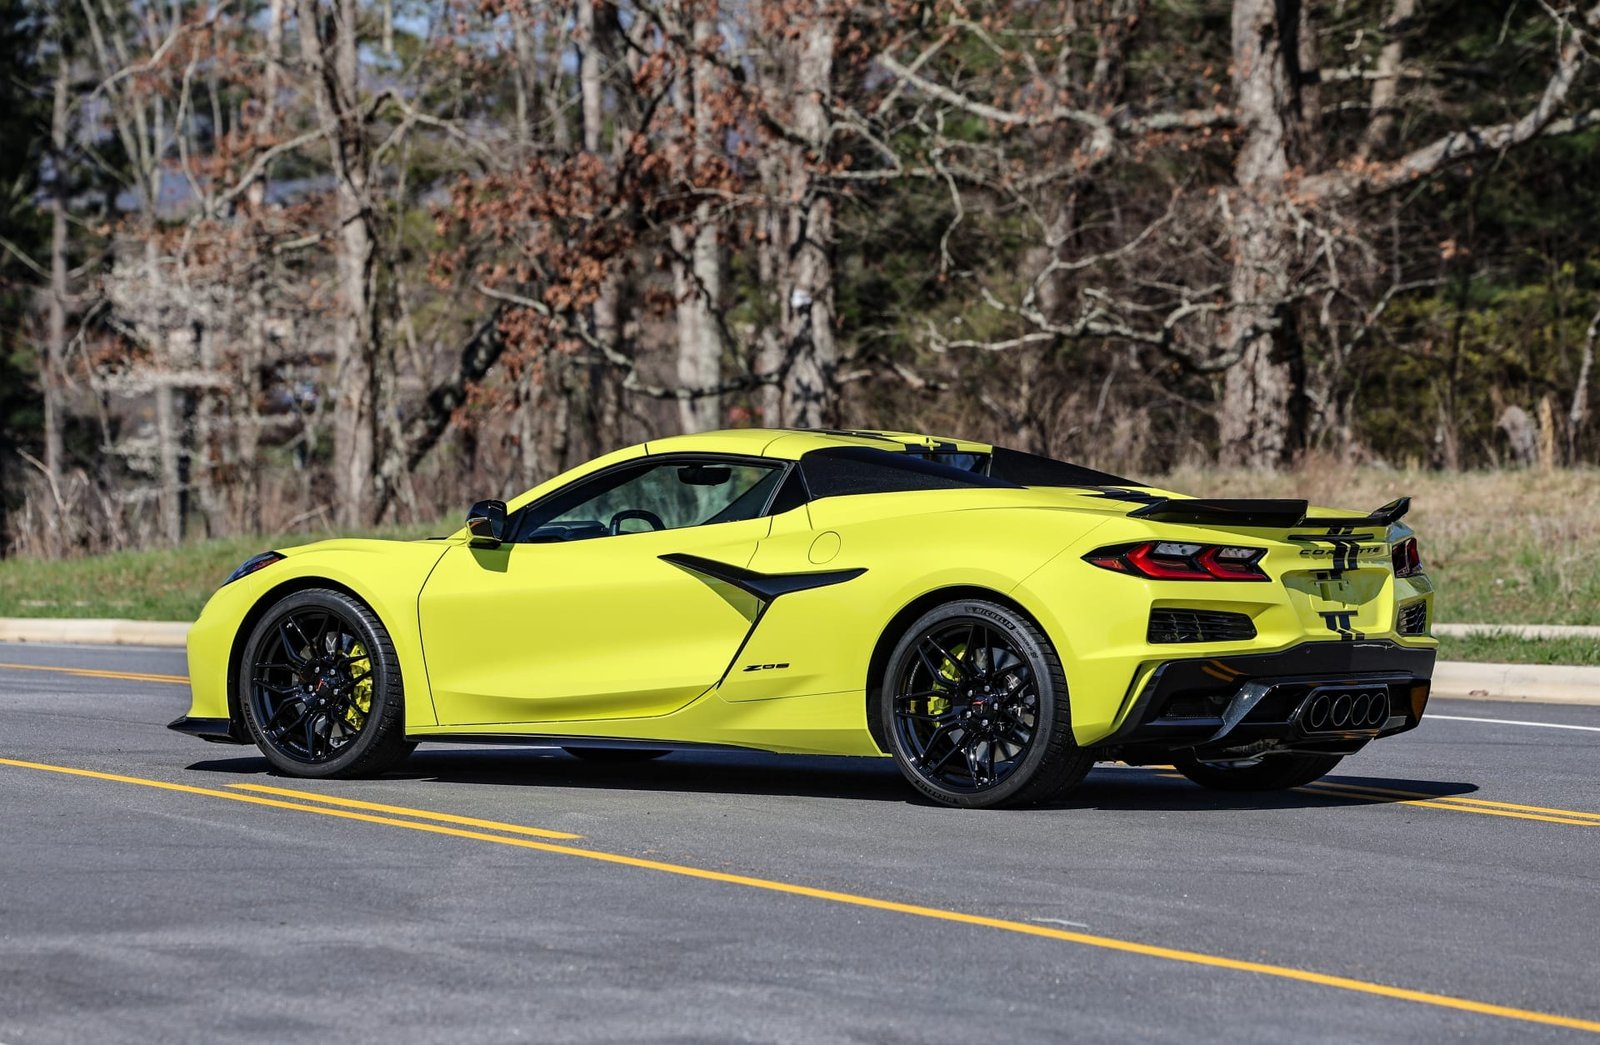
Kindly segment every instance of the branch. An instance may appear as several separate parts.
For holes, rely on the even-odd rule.
[[[497,332],[502,310],[495,310],[474,332],[461,349],[459,366],[455,372],[431,390],[426,399],[424,410],[407,425],[403,438],[404,452],[407,469],[414,472],[448,428],[455,411],[466,401],[468,387],[485,376],[504,350],[504,342]]]
[[[1488,154],[1500,153],[1536,139],[1577,133],[1600,124],[1600,109],[1591,109],[1562,119],[1556,117],[1586,61],[1585,40],[1588,32],[1600,23],[1600,3],[1585,12],[1583,27],[1573,26],[1559,48],[1557,63],[1536,105],[1516,121],[1452,132],[1388,164],[1366,164],[1358,157],[1353,167],[1308,178],[1302,182],[1296,195],[1304,202],[1347,199],[1359,195],[1377,195],[1407,186],[1450,165]]]
[[[0,247],[4,249],[37,275],[46,279],[50,279],[50,273],[28,254],[10,240],[0,235]]]
[[[951,88],[929,80],[888,54],[880,54],[877,60],[889,72],[927,94],[972,115],[993,121],[1006,127],[1023,128],[1046,127],[1065,122],[1079,124],[1098,134],[1115,134],[1120,137],[1137,137],[1145,134],[1181,130],[1192,130],[1234,125],[1237,115],[1225,106],[1176,112],[1158,113],[1140,117],[1130,116],[1125,109],[1103,116],[1086,110],[1057,106],[1036,114],[1015,112],[972,99]]]
[[[259,153],[233,186],[216,197],[213,212],[247,191],[265,172],[269,164],[280,155],[299,148],[325,135],[330,130],[330,126],[320,126],[281,142]]]
[[[1530,124],[1528,115],[1518,122],[1455,132],[1415,151],[1393,164],[1367,172],[1344,171],[1305,179],[1296,197],[1303,201],[1342,200],[1361,195],[1378,195],[1407,186],[1448,166],[1485,155],[1500,153],[1533,140],[1572,135],[1600,126],[1600,107],[1540,125]]]
[[[1042,127],[1064,122],[1078,123],[1093,130],[1103,130],[1109,125],[1106,119],[1088,111],[1057,106],[1037,115],[1018,113],[973,100],[950,88],[925,78],[914,69],[901,63],[891,55],[885,53],[878,56],[878,62],[899,79],[908,83],[929,95],[968,113],[1008,127]]]
[[[474,286],[478,293],[504,303],[528,309],[543,317],[560,322],[564,330],[601,355],[604,361],[624,371],[625,375],[621,389],[651,398],[678,401],[720,396],[782,382],[786,368],[765,374],[752,374],[714,385],[698,387],[671,387],[644,384],[639,380],[637,367],[633,359],[597,338],[580,324],[566,320],[547,304],[525,296],[498,290],[481,283]]]

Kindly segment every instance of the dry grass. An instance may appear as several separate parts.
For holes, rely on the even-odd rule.
[[[1438,588],[1439,620],[1457,622],[1600,624],[1600,470],[1478,472],[1446,475],[1418,470],[1386,470],[1318,461],[1302,469],[1273,474],[1182,469],[1152,482],[1200,496],[1302,496],[1318,504],[1362,513],[1404,493],[1415,499],[1409,521],[1419,532],[1424,558]],[[172,549],[93,556],[64,563],[22,558],[0,562],[0,616],[103,616],[165,618],[191,617],[218,580],[242,558],[272,542],[256,538],[235,538]],[[429,528],[416,526],[402,535],[423,535]]]
[[[246,558],[265,549],[308,543],[327,534],[300,534],[279,538],[250,536],[194,541],[180,547],[114,552],[62,560],[17,557],[0,561],[0,617],[85,618],[124,618],[150,620],[193,620],[218,584]],[[431,526],[395,527],[373,533],[378,536],[408,539],[451,531],[454,523]]]
[[[1417,470],[1361,468],[1318,460],[1303,469],[1275,474],[1180,470],[1158,481],[1171,488],[1196,495],[1305,497],[1313,503],[1362,513],[1403,494],[1414,498],[1407,522],[1417,530],[1425,564],[1438,589],[1438,616],[1442,622],[1600,624],[1600,469],[1442,473]]]

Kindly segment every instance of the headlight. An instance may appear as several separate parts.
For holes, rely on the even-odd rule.
[[[224,586],[251,574],[286,557],[277,551],[266,551],[248,559],[232,572],[223,583]]]

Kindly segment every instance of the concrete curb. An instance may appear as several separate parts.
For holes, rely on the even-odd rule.
[[[1600,667],[1560,666],[1441,661],[1437,664],[1433,681],[1433,695],[1443,698],[1532,702],[1600,706]],[[0,618],[0,642],[117,645],[183,648],[190,623],[123,620],[69,620],[17,618]],[[1459,628],[1494,630],[1494,626],[1472,625],[1443,625],[1435,630],[1449,635]],[[1545,625],[1543,631],[1593,631],[1600,635],[1600,629],[1568,629]]]
[[[90,619],[0,618],[0,642],[146,646],[155,647],[184,647],[190,622],[161,622],[115,619]]]
[[[1439,697],[1501,701],[1525,701],[1545,703],[1600,706],[1600,667],[1512,664],[1442,661],[1437,663],[1433,680],[1433,695]]]
[[[1593,638],[1600,642],[1600,626],[1521,625],[1477,624],[1435,624],[1432,630],[1435,635],[1455,637],[1466,637],[1474,635],[1504,635],[1528,639],[1580,638]]]

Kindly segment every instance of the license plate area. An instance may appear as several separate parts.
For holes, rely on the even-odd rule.
[[[1387,575],[1381,570],[1350,570],[1334,578],[1325,573],[1299,572],[1286,575],[1281,579],[1298,615],[1309,631],[1345,638],[1387,631],[1390,626],[1383,593]]]

